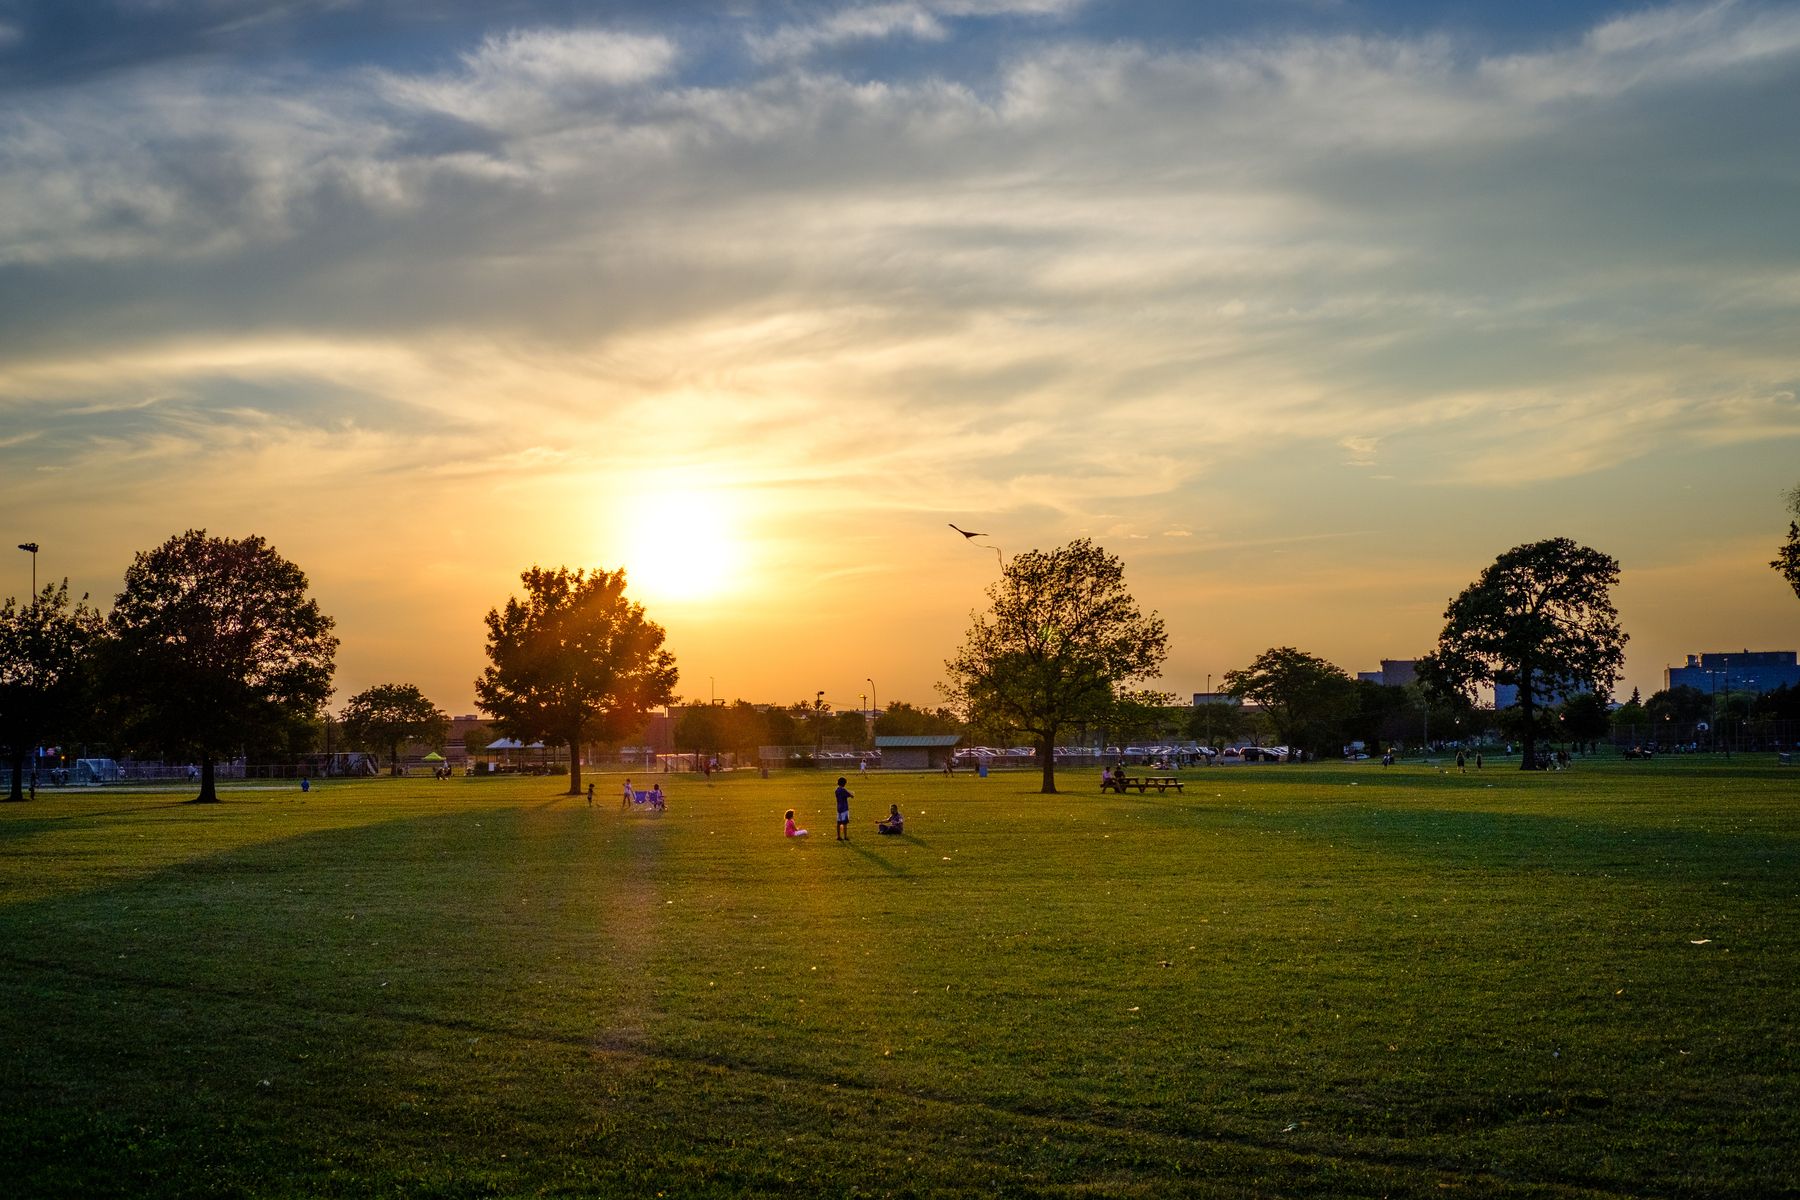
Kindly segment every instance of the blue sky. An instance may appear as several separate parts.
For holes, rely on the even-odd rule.
[[[188,527],[265,535],[308,570],[344,636],[340,690],[415,681],[461,712],[480,664],[480,619],[531,562],[626,566],[695,682],[754,699],[853,693],[873,674],[885,697],[925,700],[994,567],[943,526],[986,528],[1007,552],[1090,535],[1126,559],[1129,579],[1175,634],[1166,686],[1190,692],[1269,645],[1296,644],[1355,670],[1428,649],[1448,598],[1512,544],[1566,534],[1620,557],[1630,685],[1651,690],[1684,652],[1800,643],[1800,609],[1767,563],[1786,528],[1782,496],[1799,479],[1800,7],[1771,3],[1480,5],[932,0],[838,4],[66,3],[0,3],[0,508],[15,541],[42,542],[41,570],[107,597],[133,553]]]

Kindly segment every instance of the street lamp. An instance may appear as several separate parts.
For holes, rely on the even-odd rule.
[[[871,677],[866,677],[866,682],[870,683],[870,693],[871,709],[878,718],[880,712],[877,692],[875,683]]]
[[[34,542],[19,544],[17,548],[30,554],[32,565],[32,591],[33,603],[36,604],[37,592],[36,567],[36,556],[40,548],[38,543]]]

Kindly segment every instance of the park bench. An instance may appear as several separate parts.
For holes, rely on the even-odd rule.
[[[1171,787],[1178,792],[1183,791],[1183,785],[1176,776],[1144,776],[1140,777],[1122,776],[1102,783],[1102,791],[1112,790],[1122,794],[1128,789],[1135,788],[1142,795],[1152,786],[1161,794]]]

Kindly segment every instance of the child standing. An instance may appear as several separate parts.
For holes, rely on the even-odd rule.
[[[847,788],[847,779],[839,776],[835,794],[837,810],[837,836],[839,840],[849,840],[848,826],[849,820],[849,802],[853,794]]]

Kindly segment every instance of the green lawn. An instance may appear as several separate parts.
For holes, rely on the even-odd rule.
[[[1066,773],[1062,797],[1034,795],[1035,776],[858,778],[852,843],[834,842],[828,776],[675,778],[665,816],[620,813],[609,776],[594,807],[559,796],[556,780],[386,780],[228,793],[220,806],[187,806],[171,795],[95,791],[0,807],[0,1147],[8,1195],[674,1195],[1767,1196],[1800,1194],[1796,984],[1800,979],[1800,769],[1686,759],[1526,776],[1495,764],[1463,776],[1418,766],[1239,767],[1190,772],[1185,795],[1099,796],[1095,771]],[[908,816],[908,836],[878,839],[872,825],[896,801]],[[814,832],[801,844],[779,836],[787,806]]]

